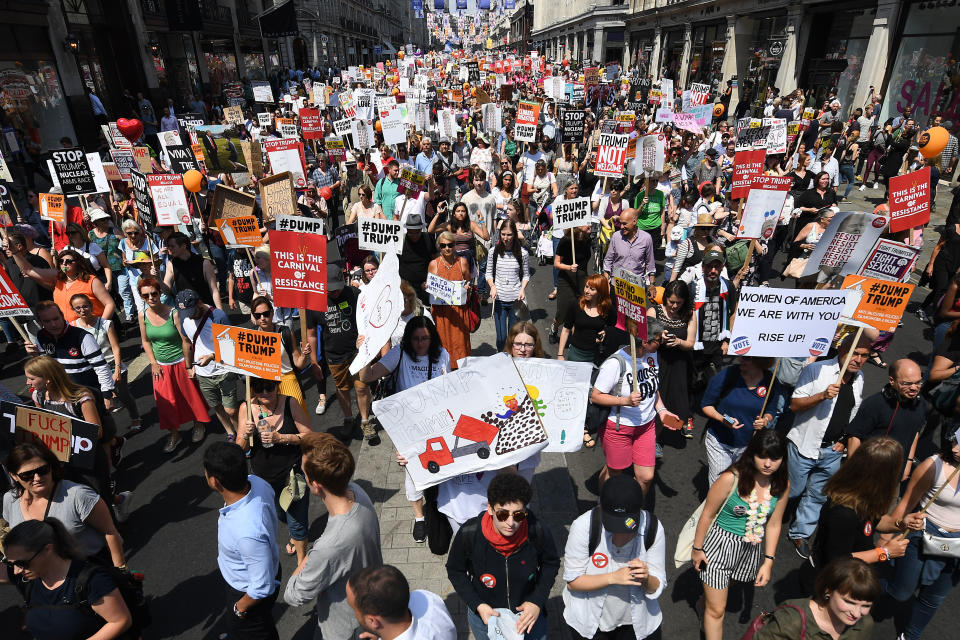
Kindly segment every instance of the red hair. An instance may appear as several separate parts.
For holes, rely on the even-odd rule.
[[[610,310],[612,303],[609,291],[609,286],[607,278],[601,274],[593,274],[588,277],[585,282],[585,287],[589,286],[597,292],[595,299],[595,303],[600,317],[606,317]],[[587,301],[582,295],[579,302],[580,309],[585,310],[587,306]]]

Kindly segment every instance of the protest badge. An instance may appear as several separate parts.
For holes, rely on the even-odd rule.
[[[229,106],[223,108],[224,119],[227,123],[235,125],[242,125],[244,121],[242,107],[240,106]]]
[[[887,226],[887,216],[847,211],[835,213],[830,224],[821,237],[810,257],[802,275],[807,276],[820,272],[820,282],[829,282],[833,277],[855,273],[859,270],[868,254]]]
[[[258,103],[271,104],[275,103],[275,98],[273,94],[272,87],[268,81],[261,81],[255,80],[251,82],[253,91],[254,101]]]
[[[734,161],[731,194],[732,200],[747,197],[754,179],[762,175],[766,153],[765,148],[755,150],[739,151],[735,153]]]
[[[333,164],[346,160],[346,149],[344,141],[338,137],[329,137],[324,139],[324,146],[326,150],[328,158]]]
[[[64,195],[77,195],[97,192],[94,176],[89,164],[87,156],[81,148],[55,150],[51,152],[51,159],[58,183]]]
[[[176,174],[151,174],[146,176],[150,197],[153,202],[153,210],[156,217],[155,226],[175,226],[179,224],[190,224],[191,217],[185,191],[183,185],[183,176]]]
[[[769,132],[766,139],[766,149],[769,154],[782,154],[786,153],[787,147],[787,122],[785,119],[771,118],[764,118],[763,123],[764,127],[769,127]]]
[[[690,94],[691,104],[695,106],[702,105],[706,105],[710,95],[711,89],[709,84],[699,83],[691,83]]]
[[[0,410],[8,427],[0,430],[3,434],[5,443],[0,444],[0,448],[9,451],[14,445],[24,443],[33,443],[45,445],[59,460],[74,468],[92,470],[94,466],[99,439],[99,425],[91,423],[61,413],[5,401],[0,401]]]
[[[894,233],[905,230],[925,225],[930,219],[930,166],[901,176],[894,176],[889,179],[889,195],[890,231]]]
[[[747,199],[737,232],[737,238],[762,239],[769,240],[774,234],[789,190],[792,184],[792,178],[788,176],[772,176],[760,175],[753,178]]]
[[[907,282],[919,257],[919,249],[911,246],[880,237],[857,273],[861,275],[896,282]]]
[[[137,223],[141,226],[145,233],[150,233],[156,225],[156,217],[154,213],[153,206],[146,175],[134,169],[131,173],[131,183],[133,190],[134,202],[136,218]]]
[[[579,144],[583,142],[585,130],[585,122],[586,112],[578,109],[565,109],[561,109],[561,122],[563,130],[562,135],[562,141],[565,143],[572,143]]]
[[[264,223],[269,222],[280,216],[295,216],[300,213],[296,203],[296,196],[289,171],[262,179],[259,183],[262,210]]]
[[[675,114],[672,108],[662,107],[656,110],[655,117],[655,122],[662,123],[674,123]]]
[[[261,143],[257,140],[242,140],[240,143],[245,163],[250,175],[256,176],[258,178],[262,178],[264,173],[263,164],[263,157]]]
[[[262,128],[269,127],[272,123],[272,114],[269,112],[258,112],[257,115],[258,125]]]
[[[29,316],[33,315],[31,309],[13,283],[9,275],[4,268],[0,265],[0,317]]]
[[[618,178],[622,176],[626,159],[626,150],[629,136],[625,134],[600,133],[594,172],[595,176]]]
[[[306,217],[293,215],[280,215],[275,218],[275,229],[278,231],[287,231],[317,236],[324,235],[324,223],[323,219]]]
[[[849,293],[836,290],[804,290],[761,287],[745,287],[741,292],[731,328],[730,354],[763,357],[818,357],[828,352]]]
[[[577,436],[582,429],[592,387],[591,382],[592,367],[590,363],[554,360],[542,358],[515,358],[514,362],[529,395],[532,399],[548,435],[548,443],[543,452],[575,452],[582,447],[583,439]],[[460,360],[459,367],[468,369],[485,358],[479,357],[467,357]]]
[[[297,140],[289,139],[274,139],[265,141],[265,146],[272,173],[277,174],[289,172],[294,188],[306,188],[306,165],[302,143]]]
[[[137,164],[138,171],[142,173],[147,174],[152,171],[152,159],[149,147],[145,146],[141,146],[137,147],[133,147],[133,152],[135,160]]]
[[[323,136],[323,122],[318,108],[302,108],[299,112],[301,130],[303,139],[307,140],[314,139],[321,139]]]
[[[914,289],[914,284],[893,282],[886,280],[857,275],[846,275],[842,285],[842,290],[850,291],[843,316],[870,326],[880,331],[892,332],[896,330]]]
[[[111,149],[110,154],[119,175],[122,180],[130,180],[130,175],[132,170],[137,169],[137,166],[132,149],[127,148],[125,149]]]
[[[231,248],[257,247],[263,245],[263,238],[259,226],[259,222],[255,216],[223,218],[215,220],[215,224],[221,236],[226,247]]]
[[[407,470],[416,488],[422,490],[464,473],[493,470],[518,463],[546,447],[548,439],[537,408],[509,355],[501,353],[480,360],[473,366],[430,379],[373,404],[374,411],[399,453],[408,460]]]
[[[404,165],[401,170],[399,178],[399,182],[398,193],[408,195],[414,197],[424,190],[426,184],[427,176],[417,171],[412,167],[408,165]]]
[[[584,225],[590,223],[591,209],[591,202],[589,197],[577,197],[579,198],[558,200],[554,202],[552,209],[554,223],[553,228],[557,230],[564,230]]]
[[[171,170],[174,173],[182,174],[192,169],[199,170],[199,166],[190,146],[182,145],[171,145],[166,148]]]
[[[696,134],[701,134],[703,131],[694,114],[682,112],[673,114],[673,122],[676,128],[689,131]]]
[[[394,254],[402,253],[405,230],[400,220],[390,220],[361,217],[357,219],[359,249],[377,252],[388,252]]]
[[[641,277],[627,270],[617,267],[614,274],[614,289],[617,301],[617,328],[624,330],[642,340],[647,340],[646,289]],[[633,326],[633,331],[628,324]]]
[[[260,331],[216,323],[212,323],[215,361],[231,372],[263,379],[281,381],[281,356],[283,347],[280,333]]]
[[[396,254],[387,253],[372,280],[363,287],[358,297],[357,306],[357,319],[358,333],[364,337],[350,366],[349,372],[354,375],[377,357],[383,345],[389,344],[392,336],[398,325],[404,308],[403,295],[400,288],[399,262]]]
[[[323,311],[327,310],[327,244],[324,238],[317,238],[300,233],[271,230],[269,235],[274,302],[277,306]]]
[[[430,297],[430,304],[459,306],[465,304],[467,295],[465,286],[465,281],[461,280],[450,281],[434,274],[428,272],[426,283],[426,290]]]
[[[392,107],[380,113],[381,130],[386,144],[391,145],[403,144],[407,141],[406,132],[406,128],[404,124],[401,109],[398,107]]]
[[[61,194],[45,193],[39,193],[40,214],[41,219],[48,220],[64,225],[66,224],[66,213],[65,196]]]

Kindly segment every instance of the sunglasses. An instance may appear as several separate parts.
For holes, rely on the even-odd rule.
[[[451,248],[455,246],[455,243],[438,243],[439,248]]]
[[[7,564],[8,566],[20,568],[20,569],[25,571],[29,569],[29,566],[32,562],[43,550],[42,548],[34,553],[29,559],[25,560],[13,560],[3,559],[4,564]]]
[[[74,264],[77,262],[73,259],[62,259],[61,262],[62,265],[67,265]]]
[[[505,509],[501,510],[497,510],[495,513],[497,520],[504,523],[512,515],[515,522],[523,522],[527,516],[527,511],[521,510],[511,512]]]
[[[143,298],[147,298],[151,299],[156,297],[160,297],[160,293],[156,291],[153,291],[149,292],[141,292],[141,297]]]
[[[129,231],[124,233],[127,236],[136,236],[140,234],[140,232],[138,231]]]
[[[268,311],[262,312],[251,312],[251,316],[255,319],[260,319],[270,317],[272,317],[272,310]]]
[[[51,472],[51,467],[48,463],[39,467],[15,474],[23,482],[30,482],[36,475],[43,476]]]
[[[251,392],[258,394],[269,393],[275,391],[278,387],[275,385],[260,385],[251,383]]]

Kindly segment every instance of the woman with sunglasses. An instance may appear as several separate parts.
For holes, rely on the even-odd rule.
[[[69,242],[68,248],[73,248],[87,261],[93,271],[98,277],[102,276],[108,290],[111,288],[113,275],[107,258],[99,244],[92,242],[83,226],[71,223],[67,228],[67,234]],[[100,209],[94,211],[94,214],[107,215]]]
[[[358,189],[360,200],[354,203],[350,209],[347,217],[346,224],[349,225],[353,224],[360,218],[364,218],[385,219],[381,206],[373,201],[373,190],[369,185],[363,184]]]
[[[270,299],[264,295],[254,299],[251,303],[251,319],[254,328],[260,331],[280,334],[282,347],[280,363],[281,369],[281,380],[279,384],[279,392],[296,400],[306,413],[306,406],[303,392],[296,373],[311,367],[311,359],[312,347],[310,342],[302,343],[295,339],[293,331],[287,325],[279,325],[275,321],[276,312]],[[325,407],[325,392],[326,384],[325,379],[318,381],[318,389],[321,395],[321,401]]]
[[[110,319],[113,314],[115,303],[103,284],[94,274],[87,260],[83,258],[79,252],[72,248],[65,248],[58,255],[59,269],[48,269],[35,267],[25,259],[18,259],[17,263],[23,275],[37,282],[53,292],[53,299],[61,310],[67,322],[72,322],[77,316],[70,306],[71,297],[79,293],[87,295],[93,302],[93,312],[96,316]]]
[[[174,453],[181,439],[179,428],[184,423],[193,420],[192,442],[201,442],[205,433],[205,423],[209,421],[209,411],[194,379],[188,376],[187,368],[185,353],[191,351],[189,338],[184,335],[181,322],[176,310],[161,301],[161,283],[154,277],[145,277],[138,284],[138,293],[146,301],[146,308],[139,316],[142,346],[151,364],[154,395],[160,428],[169,431],[169,439],[163,450],[167,453]]]
[[[241,422],[236,441],[244,451],[248,451],[253,473],[269,483],[274,490],[276,511],[280,520],[288,524],[290,538],[285,548],[287,555],[297,555],[298,567],[306,559],[309,519],[309,491],[304,491],[302,497],[290,501],[285,510],[280,502],[285,487],[291,482],[291,473],[298,476],[298,482],[305,483],[301,462],[300,436],[312,432],[308,416],[300,403],[279,392],[278,382],[257,378],[250,378],[251,400],[241,404],[238,414],[247,418]]]
[[[451,368],[456,370],[458,359],[471,355],[472,350],[470,341],[469,312],[466,302],[458,305],[451,305],[431,295],[432,312],[441,342],[450,354]],[[455,282],[462,282],[467,297],[473,286],[470,280],[470,266],[467,258],[458,255],[456,251],[457,237],[450,231],[445,231],[440,234],[437,244],[441,255],[428,264],[428,272],[445,280]]]
[[[125,317],[131,321],[135,313],[144,311],[145,305],[137,290],[137,283],[141,277],[152,274],[153,265],[150,260],[151,250],[159,263],[162,264],[162,257],[152,247],[151,242],[138,224],[133,219],[126,219],[121,226],[124,237],[120,244],[125,272],[117,275],[117,284],[123,303]]]
[[[11,489],[3,495],[3,518],[13,528],[23,522],[56,518],[76,540],[77,546],[85,557],[94,557],[118,567],[125,567],[123,541],[117,530],[106,503],[91,487],[64,478],[62,464],[53,452],[41,443],[23,443],[13,447],[4,464],[11,478]],[[8,557],[10,549],[8,540],[4,546]]]

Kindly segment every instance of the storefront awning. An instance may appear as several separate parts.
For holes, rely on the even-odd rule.
[[[297,35],[299,31],[296,18],[295,8],[293,0],[289,0],[281,5],[277,5],[257,16],[261,32],[262,38],[276,38],[294,35]]]

